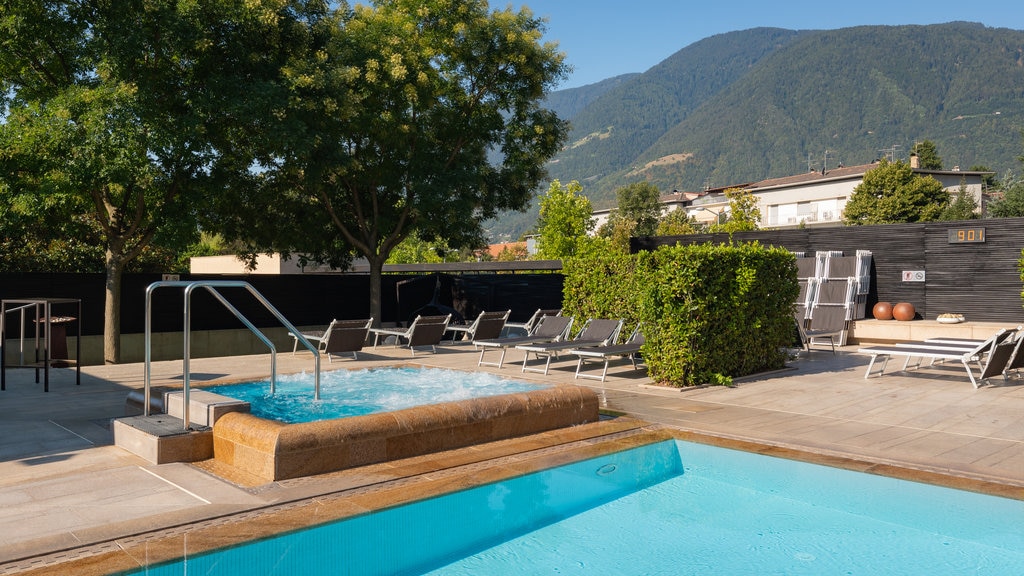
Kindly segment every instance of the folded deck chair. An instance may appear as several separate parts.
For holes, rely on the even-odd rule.
[[[1012,351],[999,347],[1006,344],[1015,330],[1000,329],[993,336],[972,348],[931,346],[923,342],[906,342],[892,345],[867,347],[858,349],[858,353],[871,355],[871,359],[864,378],[870,378],[876,359],[882,358],[881,368],[876,374],[883,375],[888,359],[892,357],[905,357],[904,372],[910,367],[911,359],[918,358],[913,367],[918,367],[923,359],[935,360],[959,360],[965,369],[974,388],[979,388],[979,380],[984,380],[995,374],[991,371],[998,369],[998,374],[1002,374]],[[983,377],[976,379],[970,363],[977,363]],[[999,367],[1000,358],[1003,364]]]
[[[376,348],[381,337],[395,336],[395,345],[409,348],[413,356],[417,347],[430,347],[431,351],[436,353],[436,345],[440,343],[451,319],[451,314],[442,316],[417,316],[407,329],[393,329],[377,328],[371,329],[374,335],[374,348]]]
[[[506,332],[505,336],[511,333],[511,330],[519,330],[525,335],[530,335],[542,317],[547,316],[561,316],[561,309],[537,309],[531,317],[526,322],[506,322],[505,327]]]
[[[321,341],[321,352],[327,354],[329,362],[333,362],[333,354],[351,353],[354,360],[358,359],[358,352],[364,347],[373,321],[372,317],[365,320],[348,320],[336,321]]]
[[[798,329],[803,346],[810,352],[813,339],[817,338],[822,339],[827,337],[831,345],[832,353],[835,354],[835,347],[836,339],[841,337],[843,332],[846,328],[846,308],[842,306],[815,305],[811,309],[810,316],[805,327],[798,316],[796,320]]]
[[[452,343],[457,336],[460,340],[492,339],[498,338],[501,334],[511,310],[506,311],[486,312],[481,312],[474,321],[473,323],[466,325],[455,325],[449,324],[447,327],[447,333],[452,333]]]
[[[517,345],[516,349],[523,350],[525,354],[523,361],[522,372],[536,372],[548,374],[551,359],[568,350],[607,345],[615,341],[624,322],[623,320],[597,319],[589,319],[577,336],[573,339],[554,342],[526,344]],[[545,364],[543,369],[528,366],[531,353],[538,359],[545,358]]]
[[[578,363],[575,378],[586,378],[599,380],[604,383],[611,358],[626,357],[630,359],[634,369],[637,368],[636,357],[645,341],[640,325],[638,325],[624,343],[586,348],[576,348],[568,351],[578,357]],[[600,376],[580,373],[586,361],[603,362],[603,368]]]
[[[573,323],[573,317],[553,316],[542,316],[530,334],[520,337],[473,340],[473,345],[480,349],[480,356],[478,362],[478,366],[484,365],[502,367],[507,350],[521,344],[531,344],[557,341],[563,339],[570,330]],[[484,355],[489,350],[500,350],[500,357],[498,362],[484,362]]]

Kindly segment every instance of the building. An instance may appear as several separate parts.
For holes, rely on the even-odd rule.
[[[714,223],[728,213],[729,203],[724,193],[727,189],[738,188],[748,190],[758,198],[762,221],[758,224],[762,228],[780,228],[802,226],[838,225],[842,223],[844,208],[857,185],[861,183],[866,172],[879,165],[874,163],[847,167],[841,165],[830,170],[812,171],[802,174],[707,190],[702,192],[675,192],[662,197],[663,214],[676,209],[685,209],[691,217],[701,223]],[[914,173],[935,178],[952,194],[958,194],[962,187],[974,197],[981,213],[985,211],[984,178],[992,172],[963,171],[956,167],[951,170],[933,170],[916,167],[916,157],[911,157],[911,167]],[[606,221],[611,210],[594,211],[594,217],[599,225]]]
[[[662,195],[659,200],[662,206],[662,215],[678,209],[682,209],[689,210],[695,201],[717,191],[724,191],[724,189],[715,189],[698,192],[682,192],[674,189],[670,194]],[[607,208],[593,211],[592,216],[595,224],[594,229],[594,233],[608,221],[613,208]]]

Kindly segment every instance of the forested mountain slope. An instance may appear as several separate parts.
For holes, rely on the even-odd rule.
[[[935,143],[946,168],[983,164],[996,171],[1018,170],[1024,124],[1024,32],[960,22],[926,26],[868,26],[826,31],[796,31],[762,28],[713,36],[686,47],[647,72],[622,81],[568,116],[574,129],[565,149],[548,165],[551,178],[580,181],[596,207],[612,206],[616,187],[648,179],[664,192],[715,187],[821,169],[827,156],[828,165],[866,163],[889,153],[904,159],[915,142],[927,139]],[[535,221],[535,213],[509,216],[494,223],[492,236],[517,236]]]

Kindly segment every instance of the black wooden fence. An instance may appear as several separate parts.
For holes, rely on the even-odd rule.
[[[1024,323],[1021,275],[1018,264],[1024,244],[1024,217],[929,223],[795,229],[734,233],[731,240],[735,242],[757,241],[764,245],[778,246],[810,256],[820,251],[841,251],[849,257],[859,249],[872,252],[872,280],[866,303],[866,317],[877,301],[913,303],[920,317],[931,319],[942,313],[963,313],[968,320]],[[658,246],[707,242],[731,242],[728,234],[632,238],[632,250],[652,249]],[[905,280],[903,272],[923,272],[924,280],[915,274]]]
[[[386,274],[382,280],[382,321],[406,323],[418,312],[432,306],[447,310],[470,319],[483,310],[512,310],[511,320],[524,321],[538,308],[557,308],[561,306],[563,276],[557,273],[527,274]],[[326,274],[322,275],[182,275],[179,280],[240,280],[248,282],[295,326],[325,325],[332,319],[366,318],[369,314],[369,276],[357,274]],[[83,274],[9,273],[0,275],[0,299],[31,298],[73,298],[82,300],[81,328],[83,336],[103,334],[105,279],[103,274]],[[123,280],[121,307],[123,334],[143,333],[145,328],[145,292],[149,285],[162,279],[160,274],[126,274]],[[241,323],[204,289],[193,292],[190,322],[192,330],[240,329]],[[154,332],[179,332],[183,326],[183,289],[163,288],[153,292],[152,327]],[[281,325],[264,307],[243,289],[231,288],[220,290],[239,311],[258,327],[273,327]],[[16,318],[8,318],[8,337],[16,337],[18,322]],[[54,315],[67,315],[71,311],[54,309]]]

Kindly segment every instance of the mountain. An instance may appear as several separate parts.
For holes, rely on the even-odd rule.
[[[800,31],[760,28],[712,36],[686,47],[645,73],[619,78],[610,86],[599,83],[588,93],[553,93],[547,102],[573,125],[567,145],[547,166],[551,179],[579,180],[595,207],[613,206],[615,188],[646,179],[663,191],[703,189],[796,174],[828,165],[867,163],[884,155],[905,158],[916,141],[932,140],[946,167],[984,165],[1001,175],[1009,170],[1019,171],[1024,123],[1024,31],[987,27],[976,23],[955,22],[924,26],[866,26],[825,31]],[[536,205],[530,213],[503,216],[491,226],[492,237],[516,237],[536,220]]]
[[[557,91],[549,94],[545,101],[544,106],[553,111],[561,118],[565,120],[573,120],[580,111],[585,109],[594,101],[609,91],[641,75],[638,73],[616,76],[596,83],[581,87]]]

